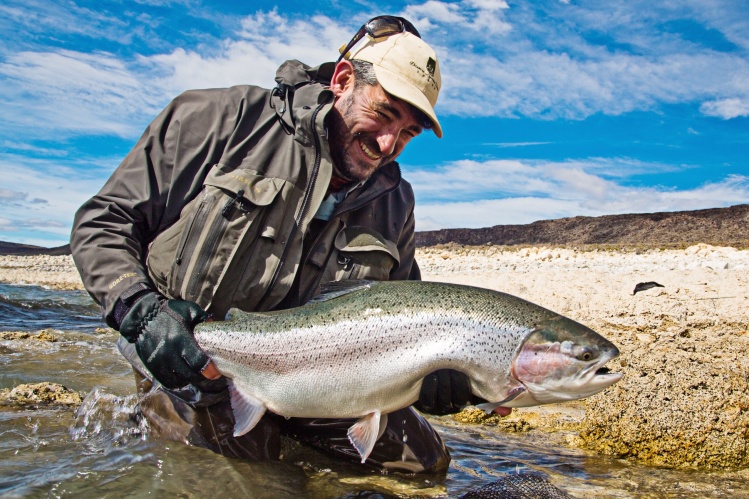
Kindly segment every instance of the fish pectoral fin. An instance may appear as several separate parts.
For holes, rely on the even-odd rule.
[[[519,386],[512,389],[509,394],[506,398],[498,402],[488,403],[484,403],[476,405],[477,408],[484,410],[487,415],[490,415],[493,411],[493,410],[506,404],[513,400],[526,391],[525,387]]]
[[[380,411],[374,411],[360,419],[348,429],[347,435],[351,443],[359,453],[362,458],[361,462],[364,463],[374,447],[375,443],[384,431],[384,427],[387,422],[387,415],[381,417]]]
[[[254,428],[265,412],[266,408],[263,402],[245,392],[232,381],[229,381],[228,385],[232,410],[235,421],[233,436],[237,437],[245,434]]]

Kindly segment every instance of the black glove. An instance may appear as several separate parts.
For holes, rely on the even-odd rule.
[[[441,369],[427,375],[423,381],[418,401],[414,405],[419,411],[430,414],[437,415],[453,414],[459,412],[467,405],[473,405],[487,401],[472,394],[468,376],[462,372],[450,369]]]
[[[134,343],[137,352],[146,367],[161,384],[170,389],[180,388],[192,383],[200,385],[202,381],[209,381],[201,373],[211,360],[194,340],[193,331],[195,325],[207,319],[208,315],[196,303],[180,300],[169,300],[152,290],[142,295],[130,306],[119,323],[119,331],[130,343]]]

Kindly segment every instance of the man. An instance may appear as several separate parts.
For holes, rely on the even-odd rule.
[[[414,256],[414,197],[410,185],[401,178],[396,159],[410,140],[427,128],[443,135],[433,109],[441,82],[436,55],[406,19],[380,15],[363,26],[342,52],[338,62],[311,68],[297,61],[288,61],[279,68],[273,90],[249,86],[187,92],[176,98],[152,123],[100,192],[77,211],[71,242],[74,259],[88,291],[102,307],[106,323],[121,332],[120,349],[135,368],[140,398],[139,407],[156,433],[230,455],[251,458],[277,458],[281,433],[337,454],[359,460],[345,433],[352,420],[287,420],[268,413],[250,433],[236,439],[232,435],[233,420],[223,378],[192,337],[193,326],[211,316],[220,320],[230,307],[259,311],[299,306],[314,296],[325,282],[346,279],[420,279]],[[444,471],[450,458],[439,437],[418,413],[407,407],[393,417],[366,464],[410,471]],[[425,381],[419,408],[432,413],[454,412],[471,398],[467,377],[454,371],[439,371]]]

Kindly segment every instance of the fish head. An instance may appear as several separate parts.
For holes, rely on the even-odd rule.
[[[594,331],[568,318],[558,316],[543,321],[527,336],[519,348],[511,369],[513,377],[525,387],[525,391],[506,406],[511,407],[521,407],[575,400],[587,397],[599,392],[621,380],[622,374],[611,372],[604,366],[607,362],[619,356],[619,350],[615,345]]]

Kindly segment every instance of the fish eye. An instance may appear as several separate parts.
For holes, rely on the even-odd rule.
[[[595,358],[595,353],[593,349],[589,347],[579,347],[575,353],[575,357],[579,360],[584,361],[589,361]]]

